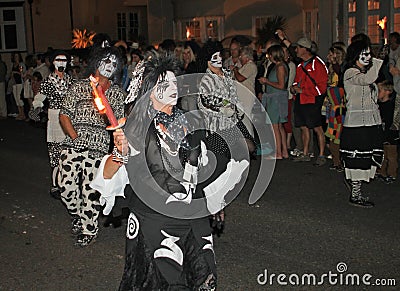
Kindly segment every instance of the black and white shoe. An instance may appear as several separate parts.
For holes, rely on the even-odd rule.
[[[356,197],[352,197],[352,195],[349,200],[350,205],[358,207],[367,208],[371,208],[375,206],[375,205],[373,202],[369,201],[369,199],[365,197],[360,196]]]
[[[79,234],[77,237],[77,239],[74,245],[77,246],[81,247],[85,247],[89,245],[94,242],[97,235],[91,235],[83,234]]]
[[[81,234],[82,230],[82,225],[80,217],[76,215],[73,215],[72,217],[71,224],[72,224],[71,228],[71,232],[73,235],[77,235]]]

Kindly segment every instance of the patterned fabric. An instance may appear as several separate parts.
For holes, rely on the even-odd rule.
[[[82,224],[82,233],[89,235],[96,235],[98,231],[98,217],[101,209],[99,199],[100,194],[96,190],[92,189],[89,185],[94,175],[100,164],[100,160],[90,158],[87,151],[79,153],[71,149],[62,150],[59,165],[60,172],[58,178],[58,182],[61,192],[61,199],[66,206],[70,215],[74,216],[75,215],[79,216]]]
[[[145,63],[144,61],[140,61],[137,65],[132,73],[132,78],[130,82],[129,86],[127,90],[129,92],[127,97],[124,104],[128,104],[134,101],[135,101],[138,96],[143,80],[143,75],[145,68]]]
[[[158,214],[141,213],[135,212],[130,215],[128,222],[131,236],[127,237],[126,244],[126,256],[124,272],[120,285],[119,290],[216,290],[216,268],[213,247],[213,239],[209,228],[208,219],[193,221],[180,220],[162,217]]]
[[[68,74],[64,74],[63,79],[59,78],[60,77],[54,72],[47,77],[41,84],[40,93],[46,96],[49,102],[49,109],[61,109],[62,104],[63,102],[63,98],[66,93],[69,86],[71,86],[74,81]]]
[[[329,102],[326,109],[326,113],[327,129],[325,134],[329,139],[334,141],[335,144],[340,144],[340,137],[342,130],[343,123],[345,116],[346,111],[345,102],[345,93],[343,88],[339,87],[329,87],[327,91],[327,98]]]
[[[207,68],[207,74],[202,79],[200,85],[200,98],[198,98],[198,106],[204,115],[206,128],[211,131],[214,132],[218,130],[222,130],[233,127],[237,123],[238,119],[236,109],[236,105],[238,101],[236,87],[233,82],[228,71],[222,68],[223,76],[219,76],[213,73]]]
[[[157,126],[162,133],[161,135],[166,137],[168,136],[178,147],[178,145],[186,149],[189,149],[189,143],[185,137],[187,133],[188,123],[184,115],[183,111],[182,111],[176,107],[173,107],[172,114],[170,115],[160,111],[155,112],[154,108],[150,105],[149,110],[151,111],[150,116],[154,116],[154,122],[157,129]]]
[[[64,74],[62,79],[54,72],[41,82],[40,90],[40,94],[44,95],[48,102],[49,106],[49,110],[56,110],[58,111],[61,107],[65,94],[69,86],[71,86],[74,81],[68,74]],[[64,138],[59,119],[54,116],[48,120],[47,131],[48,151],[50,162],[51,167],[55,167],[58,166],[61,150],[60,142]],[[40,120],[39,118],[34,120]]]
[[[94,105],[92,91],[89,78],[78,81],[70,87],[66,94],[62,108],[60,113],[69,117],[74,128],[80,138],[79,148],[89,148],[89,156],[96,158],[102,157],[109,151],[110,137],[109,132],[106,131],[107,124],[104,117],[98,111]],[[105,94],[117,119],[122,118],[123,114],[125,94],[123,92],[117,85],[112,85],[105,93]],[[63,146],[69,148],[76,148],[76,145],[69,136],[63,141]]]
[[[52,167],[56,167],[58,166],[61,153],[62,149],[60,143],[52,142],[48,142],[47,144],[48,148],[48,152],[50,161],[50,166]]]

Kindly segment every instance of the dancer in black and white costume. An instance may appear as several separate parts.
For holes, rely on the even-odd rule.
[[[71,232],[77,236],[75,245],[84,247],[93,242],[98,232],[98,217],[101,210],[99,198],[100,194],[88,186],[93,179],[103,156],[109,152],[110,142],[110,134],[106,129],[107,125],[106,121],[95,106],[93,92],[89,78],[85,78],[74,83],[66,93],[60,115],[60,122],[67,137],[62,144],[63,148],[60,159],[60,168],[59,183],[61,191],[61,199],[72,218],[72,225]],[[124,104],[125,94],[119,85],[122,63],[119,49],[110,46],[105,41],[102,46],[92,48],[87,75],[93,75],[98,81],[98,86],[101,86],[109,103],[117,118],[121,118],[124,113]]]
[[[205,143],[203,130],[195,130],[201,120],[194,114],[184,113],[176,107],[178,89],[175,74],[177,66],[176,61],[172,56],[162,56],[152,53],[136,68],[128,97],[128,103],[137,98],[128,119],[124,132],[117,130],[114,134],[115,149],[113,155],[106,156],[103,160],[97,175],[91,186],[100,192],[105,214],[110,212],[117,196],[125,196],[124,201],[130,209],[131,213],[128,220],[125,269],[119,290],[215,290],[217,277],[212,232],[209,223],[208,216],[219,211],[227,193],[243,184],[242,176],[248,168],[248,160],[230,160],[226,171],[207,185],[197,186],[200,181],[207,181],[205,175],[211,171]],[[128,157],[130,161],[126,164],[122,163]],[[243,151],[247,148],[243,143]]]
[[[368,182],[374,178],[377,168],[382,166],[383,158],[383,132],[381,124],[382,123],[377,102],[378,96],[378,88],[375,82],[377,78],[383,61],[372,57],[370,45],[365,41],[356,41],[349,46],[347,52],[347,69],[344,74],[344,87],[346,92],[347,110],[342,132],[341,137],[340,151],[343,161],[345,169],[345,183],[351,191],[349,203],[354,206],[369,208],[373,207],[374,203],[364,196],[361,189],[362,182]]]
[[[59,170],[58,168],[61,150],[62,150],[61,145],[66,136],[61,127],[59,120],[59,114],[67,89],[73,84],[74,80],[66,72],[67,66],[69,62],[69,55],[63,51],[56,51],[51,58],[52,65],[50,69],[52,72],[41,84],[40,91],[33,103],[34,108],[44,107],[44,103],[48,103],[47,143],[48,147],[48,152],[50,161],[52,182],[50,190],[50,194],[53,198],[60,199],[60,190],[57,183],[57,178]]]

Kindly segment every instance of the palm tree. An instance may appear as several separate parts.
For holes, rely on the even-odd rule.
[[[268,40],[278,37],[274,34],[278,28],[284,31],[287,27],[287,21],[285,17],[281,16],[270,16],[272,17],[268,17],[262,27],[257,29],[257,30],[258,39],[259,43],[265,44]]]

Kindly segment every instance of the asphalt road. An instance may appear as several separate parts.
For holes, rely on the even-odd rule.
[[[272,180],[266,192],[256,205],[248,206],[247,199],[257,171],[257,161],[252,161],[250,175],[245,188],[236,200],[227,208],[226,228],[223,236],[214,238],[218,269],[219,290],[365,290],[400,290],[400,199],[399,182],[389,185],[374,181],[364,187],[366,192],[377,205],[372,209],[362,209],[348,205],[348,193],[342,182],[342,175],[330,170],[327,165],[317,169],[310,163],[294,163],[289,160],[277,161]],[[104,217],[100,221],[101,228],[96,243],[86,248],[73,247],[73,238],[70,234],[70,219],[62,203],[49,197],[48,188],[50,179],[44,129],[36,128],[26,122],[7,119],[0,122],[0,290],[116,290],[123,271],[124,259],[125,228],[103,227]],[[380,284],[398,284],[391,287],[376,286]],[[359,285],[352,284],[357,278],[361,279]],[[317,286],[308,283],[308,278],[312,284],[315,277]]]

